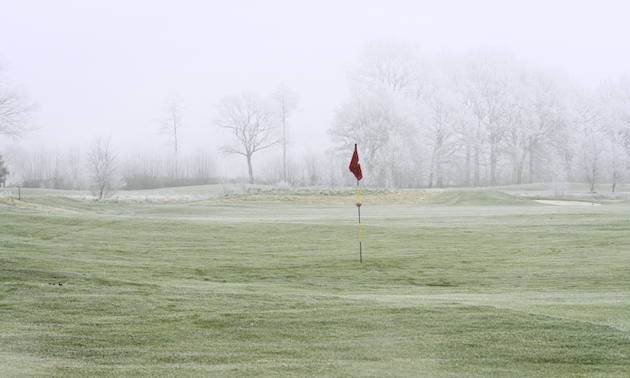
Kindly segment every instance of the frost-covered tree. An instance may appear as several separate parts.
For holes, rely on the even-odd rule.
[[[194,178],[196,184],[208,184],[216,180],[218,170],[214,156],[210,151],[201,148],[196,150],[192,156],[188,160],[188,177]]]
[[[351,92],[349,98],[335,110],[328,134],[335,145],[338,151],[351,151],[355,143],[359,145],[366,184],[382,186],[404,186],[409,181],[409,167],[400,163],[408,158],[414,160],[418,152],[417,145],[418,132],[414,125],[417,121],[415,110],[416,99],[422,89],[425,82],[424,61],[413,46],[401,44],[375,43],[366,46],[358,66],[348,74]]]
[[[452,163],[453,156],[460,148],[458,141],[460,133],[459,126],[462,119],[462,102],[460,94],[453,89],[442,70],[434,70],[431,82],[427,84],[423,93],[417,100],[417,113],[421,140],[429,147],[430,151],[428,170],[428,187],[441,187],[449,180],[446,176],[447,166]]]
[[[98,201],[108,196],[114,191],[118,189],[119,184],[116,176],[117,170],[117,155],[111,143],[111,138],[105,139],[96,136],[88,145],[88,149],[86,158],[90,190]]]
[[[527,182],[533,183],[537,177],[542,177],[544,172],[538,172],[540,169],[536,163],[544,160],[551,161],[549,154],[560,139],[564,139],[567,131],[570,105],[570,92],[573,86],[568,78],[563,73],[552,70],[546,70],[535,68],[530,68],[531,72],[527,86],[527,91],[531,96],[528,102],[528,122],[523,125],[525,139],[523,145],[528,165],[528,177]],[[523,182],[522,179],[515,183]],[[551,171],[558,171],[552,168]]]
[[[522,70],[521,63],[508,51],[482,47],[471,51],[465,57],[465,90],[464,97],[474,117],[477,128],[482,131],[488,146],[489,153],[490,185],[497,185],[497,168],[502,151],[501,146],[510,127],[517,121],[519,109],[518,95],[521,90],[518,75]],[[481,153],[478,149],[475,153]]]
[[[5,164],[5,163],[1,154],[0,155],[0,185],[1,183],[2,187],[6,187],[5,186],[6,179],[10,172],[9,172],[8,168]]]
[[[358,66],[347,74],[352,93],[375,93],[387,96],[415,98],[426,79],[423,67],[424,63],[417,48],[410,44],[379,41],[367,44],[363,49]]]
[[[575,104],[576,110],[576,122],[577,130],[575,130],[577,137],[576,157],[577,157],[578,168],[584,178],[589,185],[590,192],[595,192],[595,187],[604,176],[606,159],[609,149],[608,141],[603,124],[603,119],[602,104],[593,92],[584,92],[579,95]]]
[[[609,86],[605,96],[599,91],[599,103],[595,92],[585,89],[559,70],[538,67],[519,59],[507,50],[484,47],[477,48],[463,54],[443,53],[434,57],[422,54],[413,46],[395,43],[373,43],[366,46],[356,67],[349,71],[348,79],[350,95],[335,111],[328,133],[337,151],[350,151],[356,142],[362,151],[362,163],[366,184],[392,186],[444,186],[455,185],[476,186],[576,180],[589,182],[593,191],[596,184],[611,179],[614,186],[630,174],[630,79],[623,77]]]
[[[392,118],[391,109],[388,103],[377,98],[358,95],[349,99],[334,112],[332,126],[327,132],[340,150],[352,150],[355,143],[359,145],[362,152],[361,156],[363,169],[368,173],[365,177],[373,177],[379,164],[379,155],[386,147],[390,139]]]
[[[15,139],[20,138],[34,129],[32,124],[32,120],[36,107],[29,99],[25,90],[11,81],[6,72],[7,70],[6,65],[0,59],[0,134]]]
[[[178,139],[180,130],[183,126],[182,122],[183,116],[183,97],[178,94],[174,93],[168,96],[164,102],[162,109],[164,116],[160,121],[160,133],[167,135],[169,138],[169,144],[173,145],[174,151],[173,172],[175,181],[179,178],[178,168],[179,170],[179,152],[178,150],[179,146]]]
[[[287,173],[287,160],[288,140],[289,118],[299,111],[299,95],[285,84],[281,84],[274,91],[271,96],[273,105],[273,110],[278,120],[282,135],[281,139],[283,154],[283,181],[288,182]]]
[[[249,183],[254,183],[254,178],[252,164],[252,157],[256,153],[280,143],[276,125],[273,121],[269,101],[261,96],[248,92],[238,95],[231,95],[223,97],[217,105],[217,115],[213,122],[217,128],[230,134],[233,139],[233,143],[222,147],[222,152],[226,154],[236,154],[244,156],[247,160]]]
[[[610,177],[612,181],[612,191],[615,192],[616,184],[627,175],[628,159],[630,156],[630,79],[627,75],[615,80],[608,80],[601,82],[597,90],[601,104],[601,111],[602,113],[600,118],[602,130],[609,144],[609,149],[608,154],[610,158]]]

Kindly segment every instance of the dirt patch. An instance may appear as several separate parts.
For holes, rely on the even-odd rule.
[[[350,203],[353,204],[357,201],[357,194],[356,190],[329,190],[300,189],[292,191],[256,191],[208,201],[202,203],[289,203],[333,205],[337,204],[341,205]],[[360,191],[360,196],[361,202],[365,205],[417,204],[424,204],[431,203],[433,199],[441,194],[442,190],[383,190],[368,189]]]
[[[0,206],[12,207],[13,208],[33,210],[46,211],[62,211],[66,212],[67,210],[52,207],[43,205],[36,204],[19,200],[9,197],[0,196]]]

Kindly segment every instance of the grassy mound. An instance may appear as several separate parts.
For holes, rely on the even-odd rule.
[[[375,189],[361,189],[361,200],[364,205],[444,205],[467,206],[512,206],[539,205],[530,199],[511,195],[501,192],[488,190],[446,189],[407,189],[397,190]],[[300,189],[291,191],[262,191],[246,193],[221,199],[218,202],[233,203],[289,203],[296,204],[300,203],[322,205],[334,205],[352,204],[356,199],[357,194],[355,190],[323,190]]]
[[[305,188],[286,191],[266,190],[250,191],[245,193],[222,198],[216,200],[206,201],[205,204],[218,202],[223,203],[231,203],[266,204],[277,203],[323,205],[353,205],[357,199],[357,193],[356,189],[344,189],[338,190]],[[391,205],[414,204],[427,204],[431,202],[434,197],[440,194],[441,190],[429,190],[411,189],[403,190],[369,189],[361,189],[360,194],[361,201],[366,205]]]
[[[0,206],[16,209],[25,210],[55,211],[64,211],[64,209],[57,208],[52,206],[48,204],[41,204],[36,202],[19,200],[15,198],[0,196]]]
[[[177,205],[193,204],[197,206],[216,204],[293,204],[320,205],[353,205],[357,198],[356,189],[301,188],[290,190],[278,190],[267,187],[251,188],[245,192],[218,197],[211,194],[215,188],[211,186],[206,187],[186,188],[188,192],[184,193],[177,188],[169,191],[117,192],[112,196],[98,202],[87,196],[69,196],[67,192],[33,191],[26,198],[27,202],[21,201],[22,207],[27,206],[41,210],[51,210],[45,206],[74,211],[107,211],[103,205],[158,205],[162,204]],[[502,206],[536,205],[537,203],[530,198],[519,197],[496,191],[467,189],[406,189],[394,190],[365,188],[360,191],[361,200],[366,206],[381,205],[445,205],[468,206]],[[16,200],[1,196],[4,200],[0,205],[19,207]]]
[[[536,203],[529,199],[514,196],[500,192],[485,190],[445,190],[432,199],[431,204],[438,205],[480,206],[503,206],[526,205],[537,205]]]

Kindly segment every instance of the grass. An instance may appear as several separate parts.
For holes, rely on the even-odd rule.
[[[358,262],[358,227],[353,202],[349,206],[204,204],[146,206],[82,202],[61,197],[28,197],[29,201],[67,210],[49,212],[0,207],[0,377],[160,376],[267,377],[271,376],[364,377],[407,376],[452,377],[624,377],[630,376],[630,206],[622,204],[587,207],[530,205],[494,193],[465,193],[440,205],[362,206],[363,265]]]

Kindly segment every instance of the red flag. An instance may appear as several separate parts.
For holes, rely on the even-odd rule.
[[[351,161],[349,168],[352,173],[354,174],[358,181],[362,179],[362,173],[361,168],[359,162],[359,158],[357,150],[357,144],[355,144],[355,148]]]

